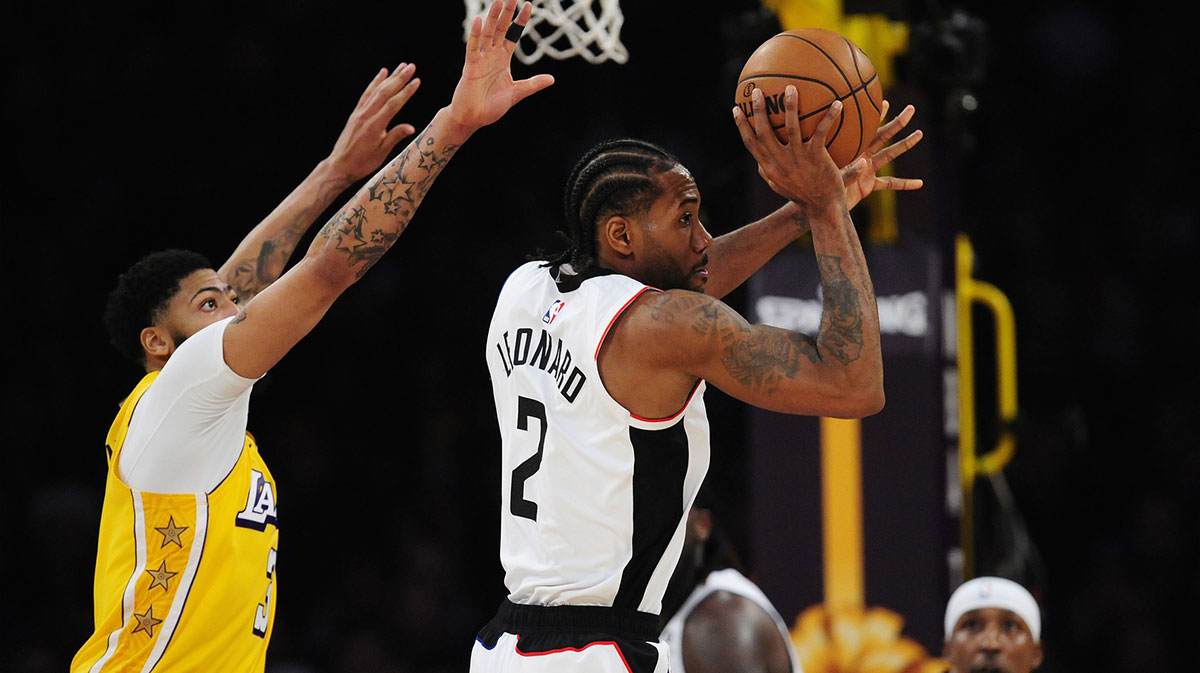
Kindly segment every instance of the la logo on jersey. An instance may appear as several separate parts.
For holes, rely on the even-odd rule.
[[[277,514],[275,498],[272,483],[266,480],[263,473],[251,469],[251,481],[245,508],[237,514],[235,524],[240,527],[244,527],[262,531],[269,524],[277,525]]]
[[[542,319],[544,323],[548,325],[551,324],[565,305],[565,302],[556,299],[544,315]]]

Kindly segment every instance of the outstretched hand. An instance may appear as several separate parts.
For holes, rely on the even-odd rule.
[[[329,160],[334,171],[352,183],[376,171],[400,141],[414,134],[415,129],[411,124],[403,123],[389,129],[389,125],[397,113],[408,101],[419,87],[420,79],[414,79],[415,65],[402,63],[389,75],[386,68],[380,70],[362,93],[358,101],[329,156]]]
[[[517,42],[505,38],[509,27],[508,17],[512,17],[516,11],[517,0],[494,0],[486,18],[476,17],[470,29],[462,75],[455,89],[450,107],[451,120],[469,132],[495,122],[520,101],[554,83],[553,76],[546,74],[540,74],[528,79],[514,81],[511,72],[511,61]],[[532,3],[524,2],[513,23],[523,29],[532,14]]]
[[[905,127],[913,117],[915,109],[909,104],[898,116],[880,127],[865,151],[855,160],[842,169],[847,209],[852,209],[867,196],[877,190],[889,190],[900,191],[921,189],[924,180],[878,175],[878,170],[916,145],[923,137],[922,130],[916,130],[899,142],[887,145],[897,133]],[[880,119],[886,118],[890,103],[884,100]]]

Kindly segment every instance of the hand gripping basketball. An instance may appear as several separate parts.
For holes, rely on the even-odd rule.
[[[761,90],[767,101],[768,119],[782,140],[785,136],[783,93],[787,85],[795,86],[801,98],[799,115],[804,136],[811,134],[821,116],[834,99],[843,103],[842,114],[827,137],[827,147],[838,167],[845,167],[863,152],[872,130],[879,125],[882,96],[881,81],[871,61],[860,48],[844,36],[832,31],[814,28],[800,28],[782,32],[764,41],[747,59],[738,79],[734,100],[748,117],[755,117],[750,102],[754,91]]]
[[[844,189],[841,173],[826,148],[826,139],[842,109],[841,101],[834,101],[818,123],[811,137],[806,141],[802,139],[798,114],[798,94],[796,88],[789,85],[785,90],[785,122],[787,143],[782,143],[767,121],[764,97],[760,90],[752,93],[752,104],[756,122],[753,126],[739,107],[733,107],[734,120],[745,146],[757,162],[760,175],[772,190],[791,201],[809,208],[822,208],[843,203]]]
[[[494,0],[486,18],[476,17],[472,24],[467,42],[463,72],[455,89],[450,107],[451,119],[469,132],[495,122],[521,100],[553,84],[553,76],[542,74],[524,80],[514,81],[511,72],[511,62],[516,42],[506,38],[508,30],[521,29],[527,24],[532,11],[531,2],[524,2],[518,14],[516,10],[517,0]],[[511,17],[516,14],[511,28],[501,17]]]

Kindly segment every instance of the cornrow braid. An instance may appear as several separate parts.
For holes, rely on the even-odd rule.
[[[545,267],[569,262],[576,271],[581,271],[596,263],[596,225],[609,216],[638,213],[662,193],[655,176],[680,164],[678,158],[658,145],[634,138],[620,138],[601,143],[588,150],[575,165],[566,183],[564,198],[565,231],[557,232],[569,245],[563,251],[546,257]]]

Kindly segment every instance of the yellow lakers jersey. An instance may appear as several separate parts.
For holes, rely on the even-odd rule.
[[[134,407],[158,375],[155,371],[144,378],[124,402],[107,436],[108,468],[94,583],[94,632],[72,661],[71,673],[217,671],[225,673],[262,672],[275,609],[276,579],[275,566],[278,537],[275,483],[248,432],[240,458],[227,477],[210,493],[158,494],[130,489],[118,476],[118,462]]]

